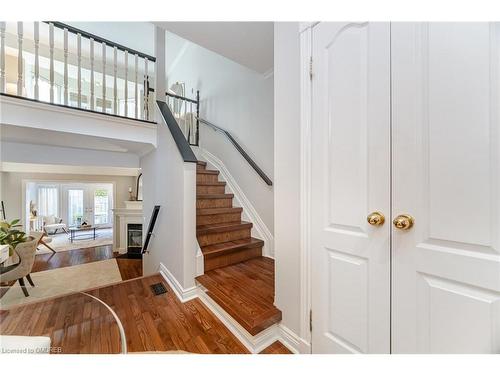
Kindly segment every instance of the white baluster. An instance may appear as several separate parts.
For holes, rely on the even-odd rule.
[[[2,21],[0,21],[0,91],[1,93],[5,93],[6,78],[5,73],[5,37],[6,23]]]
[[[125,57],[124,55],[125,63],[125,80],[124,95],[125,99],[124,106],[124,116],[127,117],[128,115],[128,51],[125,51]]]
[[[19,22],[17,23],[18,45],[18,71],[17,90],[17,94],[18,96],[22,96],[23,92],[23,85],[24,87],[23,80],[23,22]]]
[[[81,83],[82,79],[81,74],[81,64],[82,60],[81,45],[81,35],[79,32],[77,35],[77,63],[78,67],[77,78],[77,98],[78,108],[81,108],[81,103],[82,85]]]
[[[144,91],[144,104],[143,115],[143,119],[148,120],[149,118],[149,95],[148,80],[149,82],[148,75],[148,60],[149,59],[145,58],[145,70]]]
[[[90,75],[91,73],[90,80],[90,110],[94,110],[95,93],[94,92],[95,88],[94,75],[94,39],[90,37]]]
[[[114,61],[113,72],[114,77],[113,96],[113,106],[114,114],[117,115],[118,113],[118,104],[117,83],[117,48],[115,45],[114,50],[114,58],[113,63]]]
[[[50,68],[50,73],[49,77],[50,83],[50,102],[53,103],[54,101],[54,27],[53,23],[49,23],[49,46]]]
[[[103,41],[102,44],[102,67],[103,73],[102,71],[103,76],[102,83],[102,94],[103,98],[102,107],[102,112],[106,112],[106,45]]]
[[[68,98],[69,94],[68,85],[68,31],[65,27],[64,30],[64,104],[68,106]]]
[[[39,22],[34,22],[34,37],[35,59],[35,73],[34,92],[34,96],[35,100],[39,100]]]
[[[135,54],[135,116],[136,120],[138,118],[139,110],[138,90],[138,56],[139,55]]]

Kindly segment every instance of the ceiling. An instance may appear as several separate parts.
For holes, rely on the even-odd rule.
[[[188,40],[223,56],[255,71],[263,74],[272,70],[274,63],[273,59],[274,51],[274,26],[273,22],[154,22],[155,25],[159,26]]]
[[[123,153],[132,153],[137,155],[141,155],[151,150],[152,146],[144,143],[105,138],[78,134],[55,131],[10,125],[2,124],[1,140],[5,142],[10,142],[41,145],[90,150],[118,152]]]

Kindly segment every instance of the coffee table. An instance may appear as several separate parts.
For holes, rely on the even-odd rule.
[[[96,236],[96,227],[92,226],[88,227],[70,227],[68,228],[70,232],[70,241],[72,244],[74,240],[92,239],[91,238],[95,240]],[[76,233],[83,232],[87,232],[90,231],[93,233],[76,234]]]

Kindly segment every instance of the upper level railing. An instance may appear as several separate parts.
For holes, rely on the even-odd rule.
[[[47,21],[45,22],[0,22],[0,94],[10,95],[96,112],[140,120],[150,121],[154,100],[154,95],[149,88],[149,82],[153,81],[155,57],[145,54],[60,22]]]
[[[179,95],[168,92],[166,93],[167,99],[167,103],[174,117],[177,121],[186,139],[191,146],[199,146],[199,121],[200,95],[198,90],[196,94],[196,99],[192,99]]]

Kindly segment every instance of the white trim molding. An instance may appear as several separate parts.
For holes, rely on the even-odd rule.
[[[274,258],[274,237],[269,230],[262,219],[258,214],[256,210],[244,193],[222,161],[204,148],[199,147],[200,158],[211,164],[214,168],[219,170],[222,177],[227,182],[227,187],[234,195],[237,205],[243,208],[244,215],[253,225],[252,232],[254,229],[257,233],[256,237],[264,240],[263,256]]]
[[[65,174],[90,175],[121,176],[129,176],[136,177],[140,172],[140,168],[122,167],[92,166],[73,165],[51,164],[21,163],[15,162],[0,162],[0,171],[4,172],[27,173],[42,173]]]
[[[311,347],[310,343],[304,340],[297,335],[287,327],[279,323],[279,341],[289,349],[292,353],[297,354],[311,354]]]
[[[167,268],[163,263],[160,263],[159,270],[160,274],[166,281],[172,289],[180,301],[183,303],[198,297],[198,288],[195,286],[185,289]]]
[[[300,105],[301,109],[300,128],[300,233],[301,242],[300,247],[300,335],[307,342],[311,343],[312,338],[312,334],[310,330],[310,316],[312,307],[311,298],[311,246],[310,242],[311,198],[311,151],[312,147],[311,140],[311,115],[312,85],[310,73],[310,67],[312,56],[312,28],[318,23],[313,23],[300,34],[300,62],[301,68],[300,75]],[[310,350],[312,345],[308,344]]]

